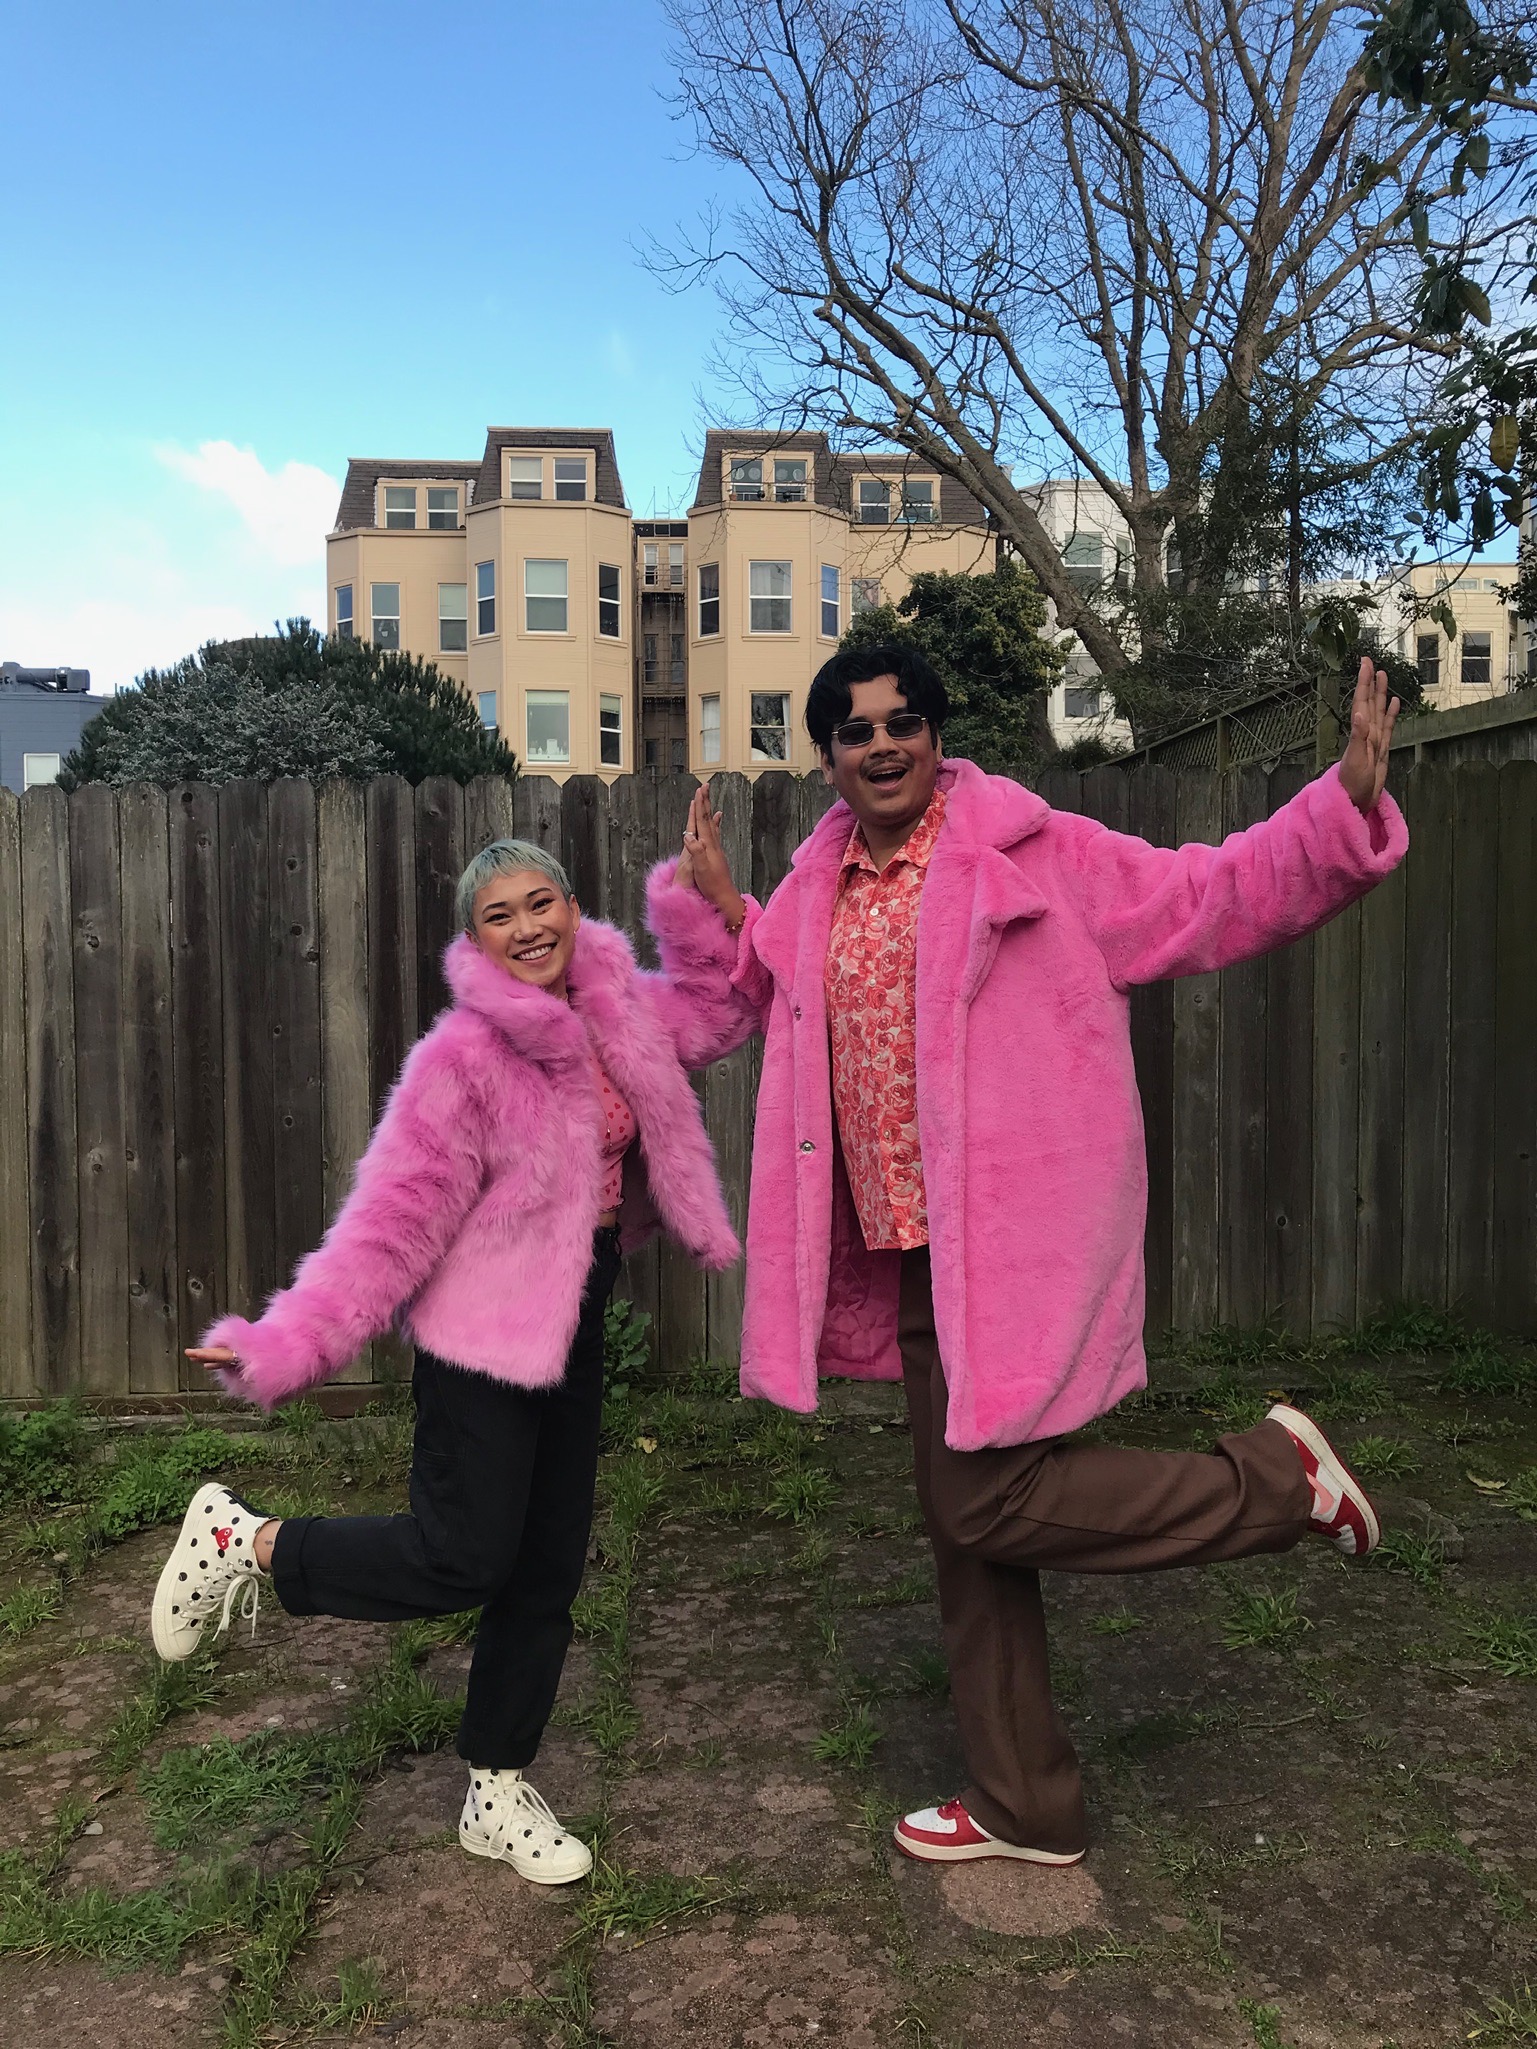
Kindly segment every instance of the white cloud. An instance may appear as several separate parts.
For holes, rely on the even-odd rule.
[[[208,642],[272,631],[274,616],[302,612],[319,617],[323,594],[315,591],[262,611],[255,605],[197,602],[184,593],[154,604],[94,599],[42,608],[0,603],[0,641],[6,657],[30,666],[65,664],[90,670],[92,692],[106,694],[133,681],[149,667],[164,667]]]
[[[331,528],[340,494],[340,483],[319,467],[291,460],[270,472],[251,448],[240,449],[227,440],[203,441],[194,452],[170,444],[156,448],[157,459],[174,474],[232,506],[260,554],[273,563],[287,567],[311,566],[323,559],[324,537]]]

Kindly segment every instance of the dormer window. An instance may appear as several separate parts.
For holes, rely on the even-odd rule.
[[[588,495],[588,465],[585,458],[555,458],[554,463],[554,496],[558,502],[585,502]]]
[[[538,457],[515,457],[507,457],[506,498],[516,500],[539,500],[543,494],[543,460]]]
[[[386,486],[384,492],[385,517],[384,522],[386,529],[397,530],[415,530],[417,523],[417,491],[415,486]]]
[[[460,526],[459,493],[457,487],[429,487],[427,491],[427,528],[434,530],[455,530]]]
[[[776,502],[805,502],[807,495],[807,462],[803,457],[774,460],[774,497]]]
[[[902,489],[901,523],[908,524],[934,523],[937,518],[936,489],[934,479],[919,478],[903,480]]]
[[[890,486],[883,478],[865,477],[858,480],[857,495],[857,523],[886,525],[890,520]]]
[[[730,497],[737,502],[756,502],[764,500],[764,465],[760,458],[733,460],[730,465]]]

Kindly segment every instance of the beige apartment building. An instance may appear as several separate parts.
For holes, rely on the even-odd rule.
[[[981,505],[958,487],[901,455],[835,455],[823,434],[709,433],[693,505],[684,520],[633,520],[627,508],[609,430],[493,428],[480,461],[352,460],[327,548],[329,630],[428,657],[459,681],[532,772],[613,776],[637,768],[804,772],[815,765],[801,721],[809,683],[859,608],[900,599],[917,569],[975,572],[992,566],[995,546]]]
[[[1376,630],[1404,658],[1417,664],[1426,698],[1439,711],[1505,694],[1517,686],[1522,659],[1516,613],[1505,594],[1515,582],[1515,566],[1416,564],[1402,583],[1384,585]],[[1426,608],[1448,605],[1458,631],[1451,637]]]

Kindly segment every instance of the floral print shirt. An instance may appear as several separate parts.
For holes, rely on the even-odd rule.
[[[907,844],[879,871],[870,857],[861,827],[855,826],[843,859],[824,974],[830,1036],[833,1098],[845,1163],[862,1232],[869,1250],[911,1249],[928,1243],[926,1196],[919,1144],[916,1099],[916,981],[918,913],[926,870],[944,818],[946,797],[939,789]]]

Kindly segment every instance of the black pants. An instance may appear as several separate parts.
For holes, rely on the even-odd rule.
[[[271,1561],[275,1592],[288,1613],[392,1621],[482,1608],[457,1746],[462,1758],[490,1770],[521,1768],[533,1761],[551,1710],[572,1631],[570,1608],[582,1579],[593,1509],[603,1390],[603,1314],[620,1265],[617,1230],[598,1230],[578,1327],[560,1384],[539,1391],[515,1387],[418,1352],[413,1380],[416,1415],[408,1515],[286,1519],[278,1531]]]

